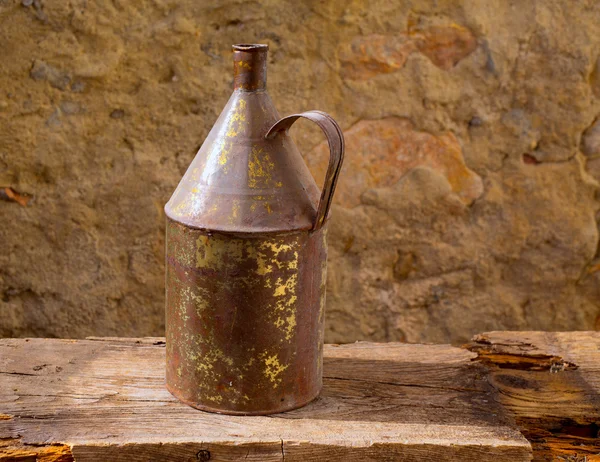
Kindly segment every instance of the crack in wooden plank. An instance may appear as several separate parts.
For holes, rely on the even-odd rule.
[[[488,391],[474,388],[453,387],[436,386],[432,385],[403,383],[361,379],[340,377],[324,376],[323,379],[340,380],[358,382],[379,384],[395,386],[402,387],[412,387],[419,388],[438,389],[443,390],[465,392],[488,393]]]
[[[25,376],[40,376],[41,374],[28,373],[16,372],[0,371],[0,374],[8,375]]]

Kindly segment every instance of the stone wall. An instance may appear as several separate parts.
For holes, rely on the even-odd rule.
[[[161,335],[163,331],[164,205],[232,91],[230,44],[262,41],[270,45],[269,89],[282,114],[317,108],[333,114],[346,132],[347,155],[330,230],[330,265],[327,308],[327,341],[346,342],[358,339],[446,342],[462,342],[477,332],[499,329],[600,329],[600,270],[598,222],[600,167],[600,5],[596,0],[498,0],[310,1],[79,0],[0,0],[0,243],[0,336]],[[328,156],[319,131],[301,122],[293,132],[315,176],[321,181]]]

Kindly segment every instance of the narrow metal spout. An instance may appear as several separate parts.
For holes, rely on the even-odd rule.
[[[264,44],[238,44],[233,46],[234,82],[234,90],[257,91],[266,89],[267,69],[267,59],[268,45]]]

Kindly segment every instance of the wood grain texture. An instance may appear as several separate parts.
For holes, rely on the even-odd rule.
[[[319,398],[304,408],[278,415],[261,417],[241,417],[212,414],[195,410],[178,402],[164,388],[164,338],[146,339],[90,339],[86,340],[20,339],[0,339],[0,412],[6,416],[0,423],[0,440],[9,442],[0,451],[0,460],[15,460],[13,451],[44,447],[67,447],[76,461],[109,460],[118,461],[177,460],[320,461],[397,460],[516,461],[531,460],[531,447],[515,427],[511,418],[496,402],[494,389],[488,382],[485,366],[472,361],[477,355],[463,349],[442,345],[375,344],[327,345],[325,349],[324,388]]]
[[[532,443],[534,451],[534,460],[562,460],[591,462],[600,460],[600,332],[545,333],[541,332],[491,332],[476,336],[468,348],[478,354],[478,359],[490,367],[490,382],[498,391],[499,402],[513,414],[523,433]]]

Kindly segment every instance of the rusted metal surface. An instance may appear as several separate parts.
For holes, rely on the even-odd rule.
[[[321,128],[327,138],[330,150],[330,158],[328,168],[325,179],[325,184],[322,191],[316,217],[314,221],[313,230],[319,229],[324,224],[330,209],[337,182],[343,161],[344,149],[344,140],[342,130],[332,117],[321,111],[316,111],[312,110],[299,114],[295,114],[282,118],[273,126],[268,131],[265,138],[274,140],[281,139],[281,133],[287,131],[295,121],[301,118],[305,118],[314,122]]]
[[[192,227],[233,232],[278,232],[304,229],[309,231],[313,226],[320,192],[294,143],[285,132],[272,139],[265,139],[265,134],[280,118],[267,91],[263,90],[250,91],[237,87],[228,102],[165,208],[167,216],[174,220]],[[240,68],[239,62],[246,62],[252,70],[257,62],[266,62],[266,49],[258,48],[253,51],[234,51],[234,70]],[[265,55],[259,59],[240,61],[242,57],[253,54]],[[258,74],[266,85],[266,70],[260,66]],[[259,78],[246,76],[243,81],[253,81]]]
[[[322,382],[323,325],[326,273],[326,232],[327,218],[343,156],[343,138],[340,128],[330,116],[316,110],[280,119],[266,91],[266,65],[267,47],[263,45],[234,45],[234,93],[165,208],[167,216],[166,264],[167,387],[180,400],[199,409],[232,414],[268,414],[292,409],[306,404],[318,395]],[[321,194],[287,131],[298,117],[311,120],[321,127],[329,142],[332,157]]]
[[[234,90],[244,90],[248,91],[265,90],[266,86],[267,58],[268,45],[254,44],[242,44],[233,46],[234,53],[233,57],[234,69]]]
[[[326,265],[325,229],[313,233],[299,232],[268,236],[239,237],[220,233],[208,233],[187,227],[169,220],[167,234],[168,247],[167,290],[169,305],[167,312],[167,383],[171,392],[184,402],[200,409],[245,414],[259,414],[291,409],[304,405],[317,395],[321,387],[321,378]]]

